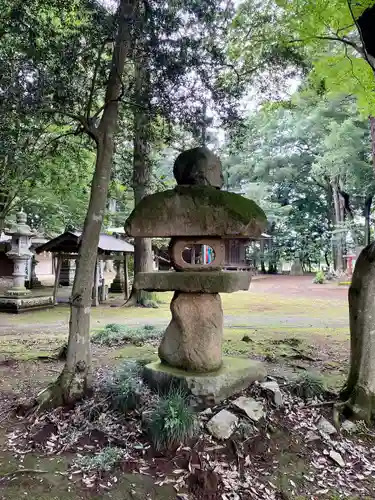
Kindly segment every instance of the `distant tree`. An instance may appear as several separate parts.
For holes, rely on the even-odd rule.
[[[330,251],[330,241],[332,234],[336,235],[334,261],[337,269],[343,269],[344,240],[343,235],[350,229],[354,240],[361,244],[368,237],[369,201],[375,191],[375,183],[371,163],[368,122],[360,117],[353,100],[346,98],[334,98],[317,96],[309,91],[296,96],[291,102],[275,107],[267,107],[251,116],[232,145],[232,165],[229,169],[229,181],[233,186],[242,185],[245,190],[247,182],[262,182],[268,185],[266,200],[288,209],[284,217],[277,219],[273,228],[275,232],[275,245],[284,257],[290,258],[292,253],[303,260],[320,260],[319,254],[325,255],[327,261]],[[355,215],[366,209],[366,235],[358,229]]]
[[[19,116],[24,116],[49,117],[53,123],[67,128],[65,135],[77,135],[85,134],[93,141],[95,152],[95,167],[91,185],[91,194],[85,219],[72,294],[67,359],[62,372],[55,383],[48,387],[38,398],[40,406],[68,404],[90,392],[92,371],[89,334],[90,326],[90,312],[93,278],[100,232],[104,218],[114,150],[114,138],[117,130],[120,102],[124,96],[123,73],[132,48],[136,0],[121,0],[115,12],[108,11],[105,5],[95,1],[79,0],[71,3],[37,1],[10,3],[1,13],[5,35],[16,62],[20,59],[18,72],[12,72],[11,63],[7,68],[7,77],[10,82],[3,104],[16,110]]]

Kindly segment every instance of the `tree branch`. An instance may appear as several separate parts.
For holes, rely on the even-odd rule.
[[[353,48],[359,53],[363,56],[363,52],[362,48],[357,45],[356,43],[351,41],[346,38],[344,38],[337,36],[324,35],[320,36],[315,36],[309,37],[305,39],[293,39],[288,41],[288,43],[306,43],[306,41],[316,39],[320,40],[333,41],[338,41],[347,45],[349,45]]]
[[[77,115],[64,110],[48,109],[44,109],[40,112],[51,114],[57,114],[68,117],[74,120],[79,122],[85,132],[97,143],[99,139],[98,131],[97,131],[96,127],[90,125],[89,121],[85,117],[81,115]]]
[[[92,79],[91,84],[86,110],[86,121],[88,122],[90,117],[93,100],[95,89],[96,81],[102,55],[107,42],[106,41],[101,44],[101,45],[98,51],[98,52],[94,68],[94,71]]]
[[[347,0],[348,7],[352,18],[359,34],[361,41],[363,49],[362,52],[360,52],[366,61],[375,72],[375,62],[373,63],[371,62],[366,49],[366,45],[364,40],[360,26],[354,14],[351,3],[351,0]]]

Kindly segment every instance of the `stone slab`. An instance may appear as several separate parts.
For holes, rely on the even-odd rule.
[[[197,293],[229,293],[241,290],[248,290],[250,285],[252,276],[250,272],[242,271],[188,271],[184,272],[166,271],[158,271],[154,272],[143,272],[137,273],[134,283],[135,288],[148,291],[175,291]]]
[[[0,299],[0,312],[14,313],[18,314],[19,313],[35,310],[49,308],[54,307],[54,303],[53,296],[47,296],[42,296],[13,297],[1,296]]]
[[[266,371],[264,365],[260,362],[242,358],[228,357],[223,357],[223,363],[221,368],[217,371],[203,374],[199,374],[192,372],[188,372],[174,368],[160,362],[154,362],[145,366],[144,371],[144,377],[147,382],[154,390],[165,391],[174,386],[178,386],[184,389],[196,399],[200,407],[207,407],[215,405],[221,401],[240,392],[256,381],[263,381],[266,376]]]

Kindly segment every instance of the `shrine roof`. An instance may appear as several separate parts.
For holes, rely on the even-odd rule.
[[[81,240],[82,232],[76,231],[67,231],[62,234],[37,247],[36,249],[36,253],[48,252],[59,253],[78,253]],[[134,246],[122,239],[107,234],[101,233],[99,238],[98,251],[100,253],[112,252],[117,253],[134,253]]]

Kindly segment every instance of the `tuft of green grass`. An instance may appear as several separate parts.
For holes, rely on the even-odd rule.
[[[324,382],[322,378],[318,376],[311,373],[304,373],[299,376],[293,383],[291,387],[293,393],[299,397],[306,400],[311,398],[323,396],[326,390]]]
[[[129,326],[113,323],[112,324],[108,324],[102,329],[94,333],[91,337],[91,343],[108,346],[115,346],[128,343],[136,345],[142,345],[148,341],[159,340],[162,336],[165,330],[157,328],[153,325],[146,325],[134,327],[130,327]]]
[[[122,363],[109,379],[104,380],[102,390],[109,397],[112,408],[118,411],[125,412],[133,410],[141,405],[142,399],[142,394],[146,391],[141,377],[142,371],[142,365],[135,361],[130,360]]]
[[[121,460],[123,456],[123,450],[119,448],[115,447],[107,447],[102,450],[96,455],[78,457],[78,458],[74,463],[84,471],[88,471],[95,470],[100,472],[109,471],[115,467]]]
[[[181,389],[172,389],[170,392],[161,398],[150,415],[147,427],[148,433],[154,446],[158,451],[175,447],[193,437],[198,427],[196,416],[192,408],[188,406],[187,396],[183,393]]]
[[[313,283],[316,284],[324,284],[325,278],[324,272],[322,270],[318,270],[313,280]]]

